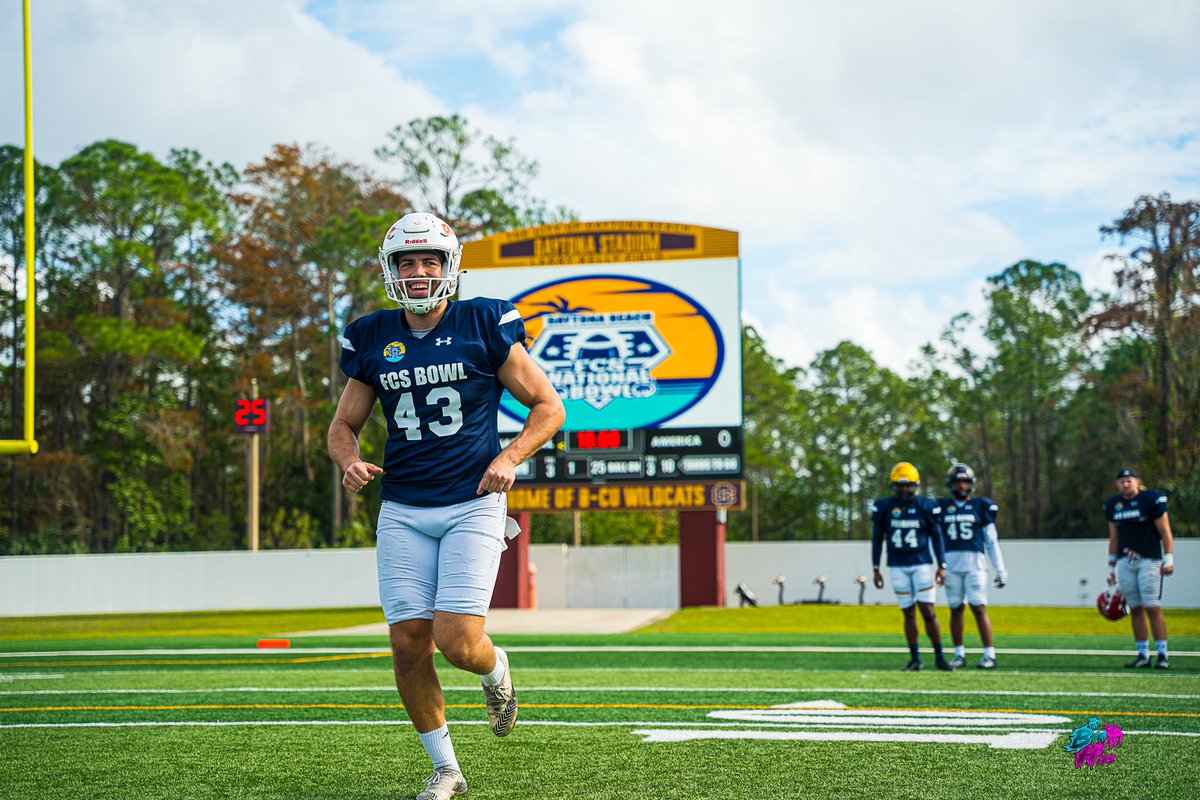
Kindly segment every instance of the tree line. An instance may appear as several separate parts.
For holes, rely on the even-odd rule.
[[[391,131],[373,166],[345,163],[317,146],[280,145],[242,171],[181,149],[159,158],[128,143],[108,139],[88,145],[56,165],[36,164],[38,454],[0,462],[0,554],[245,548],[246,441],[231,431],[232,406],[255,378],[272,407],[272,428],[263,441],[261,544],[266,548],[352,546],[372,544],[379,489],[347,496],[324,450],[324,432],[342,388],[336,335],[348,320],[383,306],[375,253],[382,230],[408,209],[429,209],[450,220],[464,238],[531,224],[574,219],[570,208],[550,205],[528,192],[538,166],[508,141],[486,136],[457,116],[414,120]],[[1115,294],[1089,294],[1069,267],[1024,260],[988,279],[985,317],[957,316],[903,376],[854,343],[844,341],[801,368],[782,363],[754,328],[744,328],[745,440],[749,506],[730,515],[731,539],[860,538],[869,535],[866,506],[885,491],[887,470],[898,459],[915,462],[932,490],[952,460],[967,460],[980,473],[980,489],[1000,501],[1006,536],[1104,535],[1099,506],[1118,464],[1133,463],[1170,494],[1176,534],[1196,534],[1200,513],[1200,351],[1200,206],[1161,195],[1141,197],[1102,231],[1120,246]],[[21,437],[23,347],[23,151],[0,145],[0,294],[0,414],[1,436]],[[672,513],[582,514],[584,542],[670,542],[678,533]],[[575,522],[569,515],[539,515],[533,541],[571,541]],[[377,413],[362,436],[364,457],[379,462],[386,431]]]

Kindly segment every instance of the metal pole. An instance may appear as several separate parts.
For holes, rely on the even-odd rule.
[[[577,547],[581,546],[581,512],[575,511],[573,514],[573,545]]]
[[[259,433],[251,433],[250,448],[249,491],[248,514],[248,527],[249,547],[251,551],[257,551],[259,547],[259,492],[260,488],[259,471]],[[258,382],[255,377],[251,382],[251,397],[256,400],[259,396]]]
[[[25,238],[24,248],[27,283],[25,303],[26,328],[25,347],[25,385],[24,436],[30,453],[37,453],[38,445],[34,435],[35,316],[36,287],[34,277],[34,232],[34,163],[33,154],[31,48],[29,0],[25,0],[23,17],[24,37],[25,124],[24,178],[25,198],[24,231]]]
[[[24,86],[25,110],[24,187],[24,254],[26,278],[25,318],[25,355],[23,440],[0,440],[0,454],[34,454],[38,452],[38,444],[34,436],[35,330],[35,314],[36,287],[34,273],[35,248],[34,243],[34,165],[33,152],[30,11],[29,0],[23,1]],[[16,373],[16,362],[14,353],[14,380]],[[16,275],[14,266],[14,284]]]

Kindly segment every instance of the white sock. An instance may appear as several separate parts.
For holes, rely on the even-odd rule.
[[[504,652],[501,648],[495,646],[496,656],[496,663],[492,670],[488,673],[481,675],[481,679],[484,685],[491,687],[499,686],[506,674],[505,660],[501,657]]]
[[[1135,640],[1135,645],[1139,655],[1148,658],[1149,652],[1148,640]]]
[[[1167,647],[1167,639],[1155,639],[1156,652],[1163,657],[1166,658],[1168,654]]]
[[[965,644],[960,645],[954,645],[954,656],[959,657],[965,658]]]
[[[431,731],[418,734],[421,741],[432,762],[435,769],[448,767],[461,771],[453,747],[447,725],[444,724],[440,727]]]
[[[983,650],[984,657],[994,659],[995,657],[995,650],[994,646],[986,646]]]

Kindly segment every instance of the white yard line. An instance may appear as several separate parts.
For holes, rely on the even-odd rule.
[[[598,693],[647,692],[713,694],[741,693],[788,694],[896,694],[969,696],[1084,697],[1193,700],[1200,700],[1200,694],[1012,690],[954,689],[861,688],[849,687],[700,687],[666,686],[535,686],[517,684],[522,692],[577,692]],[[373,692],[396,693],[393,685],[368,686],[278,687],[251,686],[184,688],[129,688],[0,690],[0,696],[161,694],[170,695],[236,693],[302,693]],[[480,691],[480,685],[448,685],[442,687],[444,691],[475,693]]]
[[[904,647],[777,646],[690,646],[650,645],[515,645],[504,648],[509,653],[844,653],[904,653],[910,652]],[[112,656],[235,655],[290,656],[352,654],[391,655],[389,650],[376,648],[320,647],[300,648],[206,648],[0,652],[0,658]],[[1000,654],[1033,655],[1120,656],[1129,654],[1129,648],[1119,649],[1005,648]],[[1200,651],[1173,651],[1171,657],[1200,657]]]

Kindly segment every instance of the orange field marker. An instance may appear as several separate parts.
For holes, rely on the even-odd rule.
[[[286,638],[261,638],[257,640],[257,647],[262,648],[290,648],[290,639]]]

